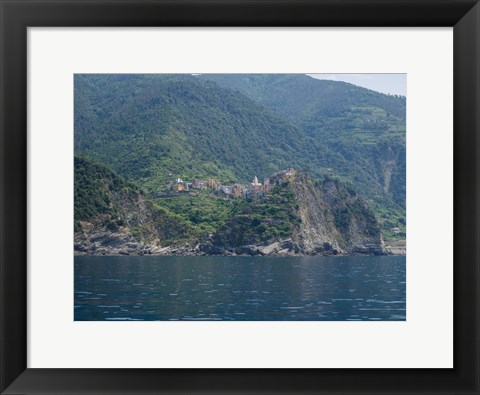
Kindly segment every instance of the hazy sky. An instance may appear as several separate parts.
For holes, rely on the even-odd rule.
[[[394,94],[406,96],[407,94],[406,88],[407,88],[406,84],[407,74],[308,74],[315,78],[347,82],[376,91],[389,94]]]

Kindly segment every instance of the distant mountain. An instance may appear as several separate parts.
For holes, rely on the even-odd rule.
[[[239,91],[251,98],[297,121],[302,121],[315,113],[319,114],[330,113],[341,113],[353,106],[370,106],[380,108],[384,110],[401,121],[405,121],[406,101],[405,97],[385,94],[374,91],[345,82],[328,80],[319,80],[303,74],[203,74],[195,77],[216,82],[221,86]]]
[[[161,192],[172,178],[179,177],[189,179],[213,177],[224,182],[249,181],[256,175],[261,178],[282,168],[295,166],[299,168],[312,167],[312,158],[325,158],[326,162],[332,156],[327,147],[321,147],[315,152],[311,151],[312,139],[305,136],[303,130],[275,113],[243,95],[228,89],[219,88],[217,84],[186,75],[75,75],[75,151],[111,166],[121,175],[135,182],[150,192]]]
[[[353,182],[356,188],[365,196],[385,206],[405,209],[406,137],[406,97],[383,94],[343,82],[315,79],[305,75],[291,74],[206,74],[197,77],[205,80],[214,81],[220,86],[238,91],[283,116],[302,129],[315,143],[311,150],[317,150],[322,146],[327,146],[334,154],[328,165],[334,172]],[[314,162],[326,166],[323,158],[314,158]]]

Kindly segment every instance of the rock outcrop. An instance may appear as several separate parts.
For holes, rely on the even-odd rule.
[[[188,229],[165,211],[156,209],[149,199],[138,188],[119,177],[106,167],[80,157],[75,157],[75,212],[74,255],[135,255],[160,254],[166,250],[165,246],[171,239],[183,243],[188,237]]]
[[[337,180],[329,179],[314,181],[302,174],[277,184],[264,199],[242,204],[240,210],[234,214],[213,233],[206,236],[193,232],[181,218],[155,206],[144,194],[133,185],[120,178],[108,169],[81,158],[75,158],[75,220],[74,251],[76,255],[262,255],[313,255],[364,254],[371,255],[386,254],[379,225],[373,213],[351,188]]]
[[[298,214],[301,220],[299,227],[293,232],[293,239],[303,253],[308,254],[320,253],[325,254],[361,254],[376,255],[385,253],[380,227],[373,213],[362,199],[356,196],[355,192],[343,183],[333,180],[326,180],[319,182],[315,182],[302,175],[292,184],[299,205]]]
[[[218,255],[323,255],[381,255],[386,253],[383,242],[380,227],[373,213],[351,188],[336,180],[328,179],[321,181],[314,181],[301,174],[295,180],[282,187],[292,190],[294,194],[294,204],[289,207],[291,217],[295,218],[289,239],[274,237],[267,240],[259,240],[253,236],[245,237],[244,232],[249,232],[248,221],[244,216],[237,219],[233,218],[223,227],[219,229],[211,241],[201,246],[201,251],[207,254]],[[238,240],[244,241],[249,240],[254,243],[238,245]]]

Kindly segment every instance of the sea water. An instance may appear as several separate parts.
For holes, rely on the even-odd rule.
[[[163,256],[117,256],[113,257],[95,256],[78,257],[74,258],[75,270],[74,293],[74,318],[81,321],[164,320],[194,320],[309,321],[382,320],[397,321],[406,320],[406,258],[397,256],[354,256],[256,257],[192,256],[185,257]]]

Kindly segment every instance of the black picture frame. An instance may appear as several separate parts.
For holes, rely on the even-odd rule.
[[[1,183],[0,224],[0,391],[5,394],[164,394],[169,393],[326,394],[394,393],[400,394],[480,394],[479,305],[479,183],[480,7],[476,0],[330,0],[324,1],[296,0],[258,1],[216,0],[106,0],[100,1],[78,0],[0,0],[1,47],[0,178]],[[453,27],[454,35],[454,369],[196,369],[27,369],[27,146],[27,28],[37,26],[277,26],[398,26]]]

